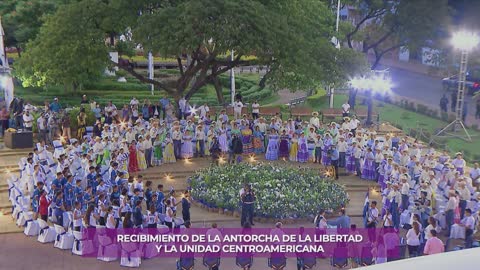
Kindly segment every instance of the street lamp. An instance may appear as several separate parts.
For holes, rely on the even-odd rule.
[[[470,135],[467,130],[463,122],[463,115],[465,91],[466,74],[467,70],[468,62],[468,53],[477,46],[480,42],[480,38],[477,34],[473,32],[464,31],[460,31],[453,34],[451,42],[453,46],[461,51],[460,67],[458,79],[457,103],[456,108],[456,116],[454,121],[449,124],[441,130],[436,134],[438,136],[446,131],[453,126],[453,131],[456,132],[458,131],[460,126],[464,130],[466,137],[459,136],[468,141],[472,140]]]
[[[378,75],[374,75],[370,77],[361,77],[353,78],[350,82],[350,86],[355,89],[363,91],[367,94],[368,99],[367,104],[367,115],[366,126],[370,126],[372,123],[373,97],[373,93],[386,94],[390,92],[393,86],[393,85],[390,79],[383,76]]]

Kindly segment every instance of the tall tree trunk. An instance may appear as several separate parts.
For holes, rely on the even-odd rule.
[[[19,59],[21,56],[21,48],[17,46],[15,47],[17,51],[17,52]]]
[[[79,86],[79,84],[75,82],[73,82],[72,85],[72,90],[74,94],[76,93]]]
[[[225,101],[222,90],[223,88],[217,76],[215,76],[212,80],[214,85],[217,97],[218,102],[223,106],[224,103],[225,105]]]

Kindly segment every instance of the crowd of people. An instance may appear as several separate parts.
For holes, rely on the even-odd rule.
[[[73,211],[73,225],[76,229],[101,225],[109,228],[128,227],[154,227],[159,222],[171,227],[190,223],[190,197],[186,191],[178,201],[174,189],[165,193],[161,184],[154,188],[151,181],[144,182],[139,173],[147,168],[175,162],[181,159],[200,158],[210,156],[215,163],[227,156],[230,163],[242,162],[242,156],[264,155],[266,160],[282,159],[302,163],[317,163],[321,166],[334,168],[334,178],[344,175],[355,175],[364,180],[378,183],[382,197],[382,208],[378,211],[376,202],[372,202],[364,214],[366,228],[383,227],[408,230],[407,239],[411,257],[421,253],[430,254],[433,244],[428,244],[444,227],[446,235],[463,231],[467,247],[472,247],[472,236],[477,224],[480,170],[478,163],[466,173],[466,163],[459,152],[452,160],[447,152],[438,154],[434,149],[392,134],[380,135],[372,128],[364,128],[354,114],[350,116],[348,103],[343,106],[343,122],[323,124],[315,111],[307,122],[299,118],[283,121],[279,114],[267,120],[259,114],[257,101],[252,106],[252,115],[235,113],[233,119],[223,110],[213,116],[207,104],[195,108],[180,100],[179,110],[175,113],[171,101],[164,97],[153,106],[146,101],[139,115],[139,101],[134,98],[119,111],[111,102],[103,110],[93,110],[97,119],[91,132],[87,127],[83,108],[77,117],[79,128],[75,139],[62,126],[63,136],[58,132],[51,133],[52,149],[45,133],[33,151],[20,162],[22,173],[20,182],[24,192],[31,195],[31,207],[38,217],[47,220],[50,214],[52,220],[64,226],[64,211]],[[254,197],[247,186],[240,199],[250,211],[242,215],[242,223],[252,223]],[[38,120],[45,121],[45,115],[60,112],[60,106],[50,106]],[[329,224],[322,213],[315,225],[321,227]],[[182,219],[176,218],[176,206],[182,203]],[[100,106],[87,101],[85,96],[81,103],[96,109]],[[240,109],[244,106],[241,100],[236,100]],[[45,122],[43,127],[56,128]],[[421,252],[419,248],[422,243],[426,246]]]

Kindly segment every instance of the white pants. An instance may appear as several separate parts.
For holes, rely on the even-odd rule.
[[[234,112],[234,116],[235,120],[240,119],[241,117],[241,113],[242,113],[241,109],[237,110],[239,109],[235,109]]]

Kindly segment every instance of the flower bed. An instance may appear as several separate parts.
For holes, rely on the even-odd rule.
[[[290,219],[312,218],[319,209],[336,210],[347,204],[349,200],[346,192],[343,186],[321,176],[318,170],[289,168],[271,164],[256,164],[244,163],[239,165],[214,166],[199,171],[189,179],[192,196],[199,203],[209,208],[223,210],[232,213],[240,208],[239,193],[244,183],[251,183],[256,194],[255,215],[261,218]]]

